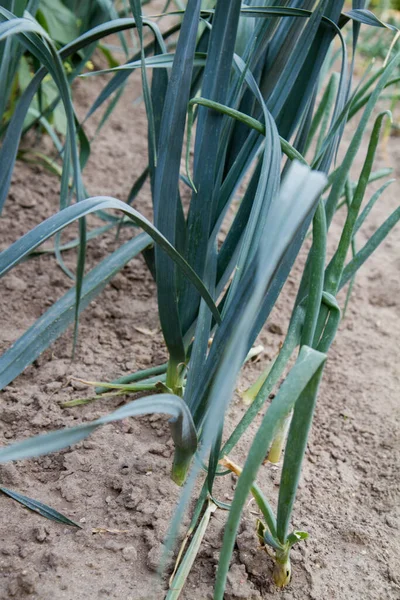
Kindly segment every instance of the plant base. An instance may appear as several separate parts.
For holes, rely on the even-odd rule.
[[[193,454],[176,447],[175,450],[174,458],[171,475],[172,480],[178,485],[181,486],[184,484],[191,462],[192,462]]]
[[[281,554],[279,551],[276,551],[275,559],[275,563],[273,571],[273,579],[275,583],[278,587],[282,588],[289,584],[291,577],[291,565],[288,551]]]

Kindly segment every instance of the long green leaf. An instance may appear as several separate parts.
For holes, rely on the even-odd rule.
[[[178,600],[190,571],[197,556],[200,546],[205,534],[212,514],[217,508],[213,502],[209,500],[207,507],[187,550],[175,576],[172,581],[168,592],[166,596],[165,600]]]
[[[38,435],[4,447],[0,448],[0,463],[31,458],[57,451],[72,445],[86,438],[100,426],[131,417],[159,413],[171,415],[171,423],[174,441],[182,444],[185,448],[189,448],[194,452],[197,446],[197,437],[189,410],[181,398],[170,394],[161,394],[156,396],[150,396],[128,403],[112,413],[89,423],[85,423],[74,427],[53,431],[49,433]]]
[[[30,364],[60,335],[74,322],[75,289],[73,288],[50,307],[0,358],[0,389],[4,388]],[[126,243],[113,253],[87,274],[83,280],[80,308],[82,312],[100,292],[115,274],[134,257],[144,250],[152,241],[148,234],[143,233]]]
[[[400,52],[386,66],[375,88],[368,101],[365,109],[355,133],[352,138],[348,149],[335,178],[328,198],[326,204],[327,226],[329,228],[340,197],[344,188],[345,182],[349,174],[351,166],[360,147],[365,130],[370,120],[371,114],[382,91],[400,62]]]
[[[381,130],[386,117],[392,118],[390,111],[385,111],[379,114],[375,122],[371,136],[365,160],[355,192],[348,210],[348,214],[337,249],[327,268],[325,278],[325,283],[324,287],[327,292],[336,294],[341,277],[346,258],[352,239],[355,225],[371,172]]]
[[[18,502],[27,508],[35,512],[48,519],[64,525],[75,526],[73,527],[81,528],[81,526],[54,509],[43,503],[4,487],[0,487],[0,491],[14,500]]]
[[[368,10],[364,9],[356,9],[345,12],[343,17],[352,19],[354,21],[371,26],[390,29],[396,32],[398,31],[398,28],[394,25],[381,21],[375,14]]]
[[[177,234],[177,216],[181,211],[178,185],[187,106],[190,89],[201,0],[189,0],[185,14],[176,50],[170,79],[167,89],[159,136],[158,161],[155,176],[153,196],[155,221],[156,226],[172,244],[176,246]],[[172,367],[172,377],[179,363],[184,363],[186,358],[180,317],[178,309],[178,299],[177,278],[175,265],[156,247],[155,251],[159,313],[164,337],[170,354]]]
[[[78,204],[70,206],[43,222],[25,235],[0,254],[0,276],[2,276],[17,264],[28,254],[47,239],[76,220],[99,210],[118,209],[143,229],[177,264],[196,287],[208,305],[215,318],[220,321],[219,313],[210,295],[201,281],[182,257],[167,240],[149,221],[133,208],[117,199],[109,197],[94,197],[82,201]]]
[[[400,207],[398,207],[386,220],[370,238],[361,250],[359,250],[355,257],[347,264],[343,271],[339,286],[339,290],[343,288],[371,255],[378,247],[400,220]]]
[[[297,392],[297,400],[294,406],[294,410],[287,441],[281,478],[278,503],[277,522],[277,535],[279,540],[282,544],[286,543],[291,514],[299,482],[302,464],[307,445],[308,436],[310,430],[316,402],[319,384],[322,376],[323,366],[323,359],[309,381],[299,396]]]
[[[386,189],[391,184],[397,180],[391,179],[384,184],[374,193],[369,201],[361,213],[358,217],[354,227],[353,238],[362,226],[365,221],[369,215],[375,204]]]
[[[200,276],[204,275],[207,262],[214,254],[209,254],[209,244],[215,241],[210,239],[217,206],[217,193],[221,180],[221,173],[216,161],[218,154],[218,146],[222,132],[224,116],[200,106],[196,134],[194,165],[194,180],[196,188],[192,195],[187,222],[188,226],[187,243],[187,258],[189,263]],[[225,105],[228,96],[233,57],[241,4],[240,0],[233,0],[227,5],[219,0],[214,15],[202,85],[202,96]],[[180,301],[180,310],[184,331],[188,328],[194,319],[199,303],[199,296],[192,288],[187,287],[187,282],[183,282]],[[202,341],[204,347],[206,332]]]
[[[141,71],[143,95],[148,122],[148,137],[149,151],[153,158],[153,162],[156,162],[156,138],[155,131],[154,116],[149,84],[148,82],[145,61],[145,56],[143,30],[143,20],[141,4],[140,0],[130,0],[131,9],[136,22],[137,31],[139,36],[140,49]]]
[[[276,274],[282,264],[285,264],[285,257],[292,244],[293,239],[312,213],[317,199],[315,195],[320,192],[324,184],[325,178],[322,174],[310,173],[309,168],[294,161],[284,181],[279,198],[275,198],[271,206],[268,220],[263,238],[268,241],[268,248],[263,248],[264,256],[270,258],[264,263],[265,277],[269,277],[264,294],[263,301],[256,311],[256,319],[249,322],[249,333],[245,355],[248,351],[266,320],[265,311],[265,301],[270,293],[275,293],[281,287],[289,272],[288,268],[285,278],[276,282]],[[194,417],[196,424],[198,418],[202,420],[204,416],[203,404],[207,401],[207,389],[214,375],[220,360],[225,351],[225,340],[231,330],[236,327],[239,318],[252,295],[253,281],[256,274],[256,261],[252,268],[247,269],[229,306],[221,325],[217,330],[204,368],[201,384],[195,389],[191,403],[197,408]]]

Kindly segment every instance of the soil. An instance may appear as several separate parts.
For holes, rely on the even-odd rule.
[[[257,512],[252,502],[246,507],[233,557],[225,598],[229,600],[256,600],[279,597],[285,600],[394,600],[400,597],[400,515],[398,457],[399,447],[400,313],[399,256],[400,228],[396,228],[359,274],[341,330],[330,352],[293,515],[293,527],[310,532],[310,537],[292,552],[293,579],[282,593],[271,582],[272,561],[259,549],[254,530]],[[109,424],[75,447],[37,459],[0,466],[0,483],[48,504],[82,525],[80,530],[48,521],[4,496],[0,496],[0,599],[80,600],[95,599],[156,600],[164,598],[168,578],[160,580],[156,572],[168,523],[180,491],[169,477],[173,448],[165,418],[156,416]],[[103,400],[85,407],[62,409],[62,402],[91,393],[70,376],[106,380],[166,361],[166,355],[159,327],[154,284],[142,258],[133,259],[81,316],[79,351],[71,363],[72,334],[70,329],[2,392],[0,411],[0,435],[4,444],[46,431],[93,419],[117,407],[123,399]],[[140,80],[135,73],[115,113],[93,143],[91,157],[83,175],[88,192],[126,199],[133,181],[146,165],[146,125],[142,103],[134,102],[140,93]],[[3,279],[0,312],[1,351],[5,350],[72,284],[51,255],[41,255],[18,266]],[[18,161],[1,223],[1,244],[3,248],[58,209],[59,180],[43,168]],[[275,309],[258,340],[265,348],[258,361],[246,364],[237,387],[240,391],[252,383],[281,344],[301,273],[300,264],[295,267]],[[188,600],[205,600],[211,597],[226,513],[217,509],[181,598]],[[400,185],[396,182],[386,191],[359,235],[359,247],[398,203]],[[133,234],[124,228],[118,241],[112,232],[88,243],[88,269]],[[76,82],[74,96],[81,117],[105,83],[101,77]],[[276,499],[280,466],[263,465],[257,480],[273,503]],[[376,159],[376,169],[391,164],[400,175],[400,139],[390,137],[386,150]],[[233,498],[235,478],[229,475],[218,482],[217,497],[226,502]],[[245,411],[240,396],[235,395],[228,421],[228,431]],[[151,217],[150,191],[147,183],[135,204],[145,215]],[[236,448],[231,458],[243,464],[254,427]],[[27,141],[50,153],[50,140]],[[342,215],[337,216],[330,243],[333,250]],[[66,264],[73,270],[76,258],[73,251],[64,254]],[[99,116],[88,122],[87,132],[94,133]],[[356,160],[355,175],[360,171],[364,151]],[[65,237],[77,235],[72,228]]]

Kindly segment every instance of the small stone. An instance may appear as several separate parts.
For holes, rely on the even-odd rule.
[[[116,586],[116,584],[114,583],[107,583],[99,590],[99,594],[107,596],[111,596],[110,595],[114,590]]]
[[[119,290],[125,285],[126,281],[125,277],[120,274],[117,274],[111,281],[111,286],[115,289]]]
[[[62,555],[52,551],[48,551],[50,552],[45,553],[44,558],[50,567],[54,569],[61,565],[66,565],[67,563]]]
[[[57,391],[62,388],[63,384],[61,381],[53,381],[46,384],[45,389],[45,390],[47,393],[51,393]]]
[[[89,450],[96,449],[97,446],[96,445],[93,441],[89,440],[84,440],[83,443],[83,448]]]
[[[7,423],[12,423],[17,419],[19,415],[17,410],[12,408],[6,408],[8,407],[1,409],[0,416],[0,420]]]
[[[125,463],[124,463],[119,466],[120,471],[121,475],[128,475],[130,468],[129,470],[129,465]]]
[[[118,335],[119,339],[126,340],[131,340],[133,336],[131,329],[127,326],[120,326],[117,330],[116,328],[116,332]]]
[[[4,464],[0,465],[0,480],[2,483],[2,485],[9,486],[7,485],[19,484],[20,475],[16,467],[13,463]]]
[[[123,503],[126,508],[132,510],[137,509],[140,503],[144,501],[144,495],[142,489],[137,487],[134,487],[127,490],[123,493]]]
[[[239,565],[233,564],[228,572],[227,579],[226,592],[224,597],[228,600],[261,600],[261,597],[249,581],[245,565]]]
[[[28,594],[32,594],[37,592],[36,586],[36,582],[38,577],[37,573],[32,569],[28,570],[24,570],[18,577],[20,589],[23,593]]]
[[[108,481],[108,486],[112,489],[119,492],[123,489],[123,480],[122,476],[112,475]]]
[[[27,286],[26,282],[19,278],[14,275],[11,275],[6,278],[4,285],[7,290],[14,291],[18,291],[22,292],[26,290]]]
[[[97,318],[101,320],[104,320],[106,315],[105,311],[100,307],[98,306],[99,307],[95,307],[92,312],[93,317]]]
[[[125,316],[125,312],[120,308],[116,306],[111,306],[108,310],[110,316],[116,319],[120,319],[124,317]]]
[[[160,443],[153,443],[148,449],[148,453],[150,454],[159,455],[163,455],[163,454],[165,450],[165,445]]]
[[[391,515],[386,515],[385,520],[387,525],[392,528],[394,529],[398,529],[399,527],[399,525],[395,518]]]
[[[104,547],[107,550],[109,550],[113,552],[119,552],[123,547],[122,545],[114,540],[110,539],[105,542]]]
[[[147,557],[147,565],[149,569],[153,571],[157,571],[164,556],[165,550],[165,546],[161,543],[157,543],[149,550]]]
[[[31,420],[31,424],[38,427],[46,427],[50,424],[51,420],[50,418],[40,413],[39,413],[32,419]]]
[[[47,537],[47,533],[44,527],[43,526],[39,526],[34,529],[34,534],[35,540],[39,542],[39,543],[43,543],[46,539]]]
[[[123,556],[126,561],[134,562],[137,558],[137,553],[138,555],[136,548],[133,546],[128,546],[124,548],[123,547],[122,554]]]
[[[71,379],[70,385],[76,390],[81,391],[87,389],[88,386],[80,381],[72,380]]]
[[[31,194],[23,194],[19,199],[19,205],[23,208],[28,209],[33,208],[35,207],[37,203],[35,198],[33,198]]]

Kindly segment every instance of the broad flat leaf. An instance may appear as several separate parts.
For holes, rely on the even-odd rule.
[[[40,0],[39,9],[41,18],[44,18],[46,28],[51,38],[56,41],[62,44],[66,44],[78,37],[79,31],[75,15],[65,6],[61,0]]]
[[[194,175],[198,191],[193,193],[188,217],[188,260],[199,274],[203,272],[209,288],[215,293],[215,283],[217,263],[216,233],[211,233],[215,213],[218,203],[215,192],[219,187],[222,173],[219,173],[218,148],[223,131],[224,115],[200,106],[196,134]],[[229,11],[219,2],[214,16],[202,88],[202,92],[206,98],[219,103],[227,101],[234,46],[240,11],[240,2],[230,2]],[[190,401],[192,389],[201,381],[202,366],[206,357],[212,321],[211,314],[202,303],[198,314],[185,395]],[[185,281],[182,286],[180,307],[183,328],[185,332],[192,322],[198,305],[198,294],[189,289]]]

